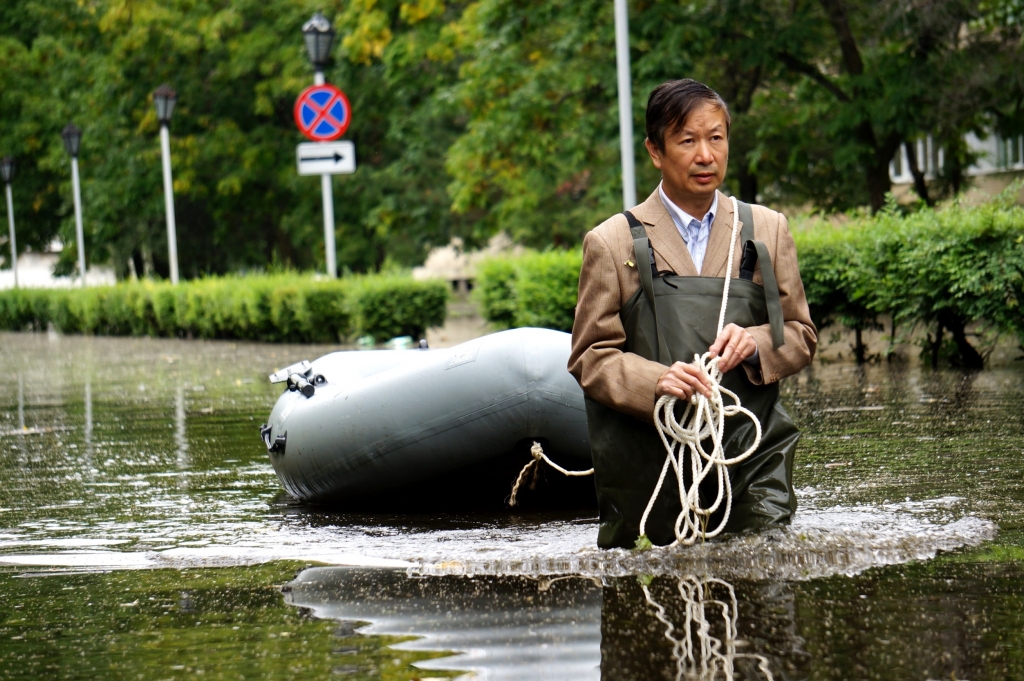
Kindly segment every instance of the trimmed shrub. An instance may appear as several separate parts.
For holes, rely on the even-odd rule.
[[[482,314],[490,323],[499,328],[532,326],[571,331],[577,300],[579,274],[582,262],[582,250],[530,252],[520,256],[492,258],[481,263],[477,269],[476,298],[482,309]]]
[[[422,337],[427,327],[442,325],[445,319],[448,294],[447,282],[440,281],[415,281],[405,278],[382,276],[357,279],[353,281],[352,297],[357,314],[356,318],[359,334],[372,336],[378,342],[399,336]]]
[[[515,295],[516,305],[515,320],[516,326],[545,327],[568,332],[572,330],[578,296],[578,283],[582,260],[582,250],[540,252],[520,259],[515,280]]]
[[[942,210],[928,209],[902,216],[894,203],[874,217],[857,218],[842,226],[822,225],[794,233],[802,276],[813,321],[822,329],[836,323],[856,331],[858,360],[866,359],[860,332],[880,326],[878,320],[882,314],[893,319],[893,330],[923,324],[929,329],[927,349],[936,365],[941,350],[957,365],[980,368],[985,356],[971,341],[969,326],[996,334],[1013,334],[1024,345],[1024,207],[1012,205],[1008,196],[978,207],[953,206]],[[484,317],[497,327],[541,326],[570,331],[575,310],[581,251],[554,251],[488,260],[478,268],[477,295]],[[950,351],[943,350],[948,332]]]
[[[515,326],[516,309],[515,282],[518,258],[504,257],[496,257],[485,260],[478,265],[474,292],[474,297],[480,307],[482,316],[498,329],[508,329]]]
[[[14,289],[0,292],[0,328],[8,330],[44,330],[50,325],[62,332],[89,334],[242,339],[276,342],[334,342],[366,334],[382,341],[397,335],[422,336],[427,327],[444,324],[448,291],[446,282],[418,282],[398,276],[374,276],[323,281],[299,275],[283,275],[207,278],[173,286],[167,283],[141,282],[83,289]]]

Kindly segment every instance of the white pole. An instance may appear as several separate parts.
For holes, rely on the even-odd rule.
[[[13,206],[13,198],[11,184],[6,182],[6,200],[8,212],[10,241],[11,259],[11,263],[14,279],[14,287],[19,288],[18,278],[17,255]]]
[[[637,205],[636,196],[635,162],[633,146],[633,131],[630,62],[627,0],[615,0],[614,7],[615,20],[620,140],[620,148],[622,172],[624,209],[627,210]]]
[[[337,278],[335,236],[335,225],[331,174],[322,174],[322,194],[325,240],[326,264],[327,273],[330,278]],[[325,77],[322,70],[316,69],[314,76],[314,85],[325,85]]]
[[[335,226],[331,174],[322,174],[322,181],[323,207],[327,274],[331,278],[337,278],[336,256],[335,235],[334,230]]]
[[[79,268],[82,287],[86,286],[86,264],[83,223],[82,219],[81,196],[78,163],[76,156],[72,156],[72,170],[73,192],[76,227],[76,233],[78,254]]]
[[[169,135],[169,130],[167,124],[161,124],[161,142],[166,216],[168,239],[170,274],[172,284],[177,284],[179,279],[178,272],[178,263],[176,239],[176,233],[171,166]]]

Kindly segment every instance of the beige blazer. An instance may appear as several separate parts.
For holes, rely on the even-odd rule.
[[[652,423],[656,384],[666,366],[623,351],[626,336],[618,312],[641,285],[635,261],[633,243],[626,217],[618,213],[585,235],[578,301],[572,333],[572,347],[568,368],[588,396],[608,406]],[[811,362],[817,345],[817,331],[811,320],[799,271],[795,247],[785,216],[762,206],[752,205],[755,238],[767,245],[775,271],[784,319],[784,345],[773,350],[769,324],[746,329],[757,342],[761,369],[746,363],[740,365],[754,384],[772,383],[801,370]],[[659,271],[671,271],[681,276],[725,276],[733,217],[732,201],[719,192],[718,212],[712,224],[702,270],[698,273],[682,238],[656,189],[648,199],[631,211],[646,226]],[[738,234],[731,277],[738,277],[742,243]],[[761,284],[760,262],[753,280]]]

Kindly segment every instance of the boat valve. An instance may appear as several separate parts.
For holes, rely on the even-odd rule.
[[[316,387],[327,382],[326,378],[321,374],[311,375],[312,369],[311,363],[307,360],[303,360],[269,376],[271,383],[287,382],[287,386],[290,391],[298,391],[308,398],[314,396]]]
[[[291,375],[288,380],[289,390],[296,390],[300,392],[309,399],[315,392],[315,386],[311,383],[303,376],[297,373]]]

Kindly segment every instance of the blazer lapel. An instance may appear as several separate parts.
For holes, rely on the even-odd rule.
[[[718,200],[718,211],[714,218],[709,235],[708,244],[700,276],[711,277],[724,277],[727,262],[733,223],[733,208],[732,201],[719,191]],[[739,252],[733,257],[738,260]],[[738,265],[734,263],[734,271]]]
[[[634,215],[647,226],[647,231],[653,248],[673,272],[680,276],[697,276],[697,271],[684,241],[671,217],[660,198],[659,192],[656,188],[646,201],[633,210]]]

